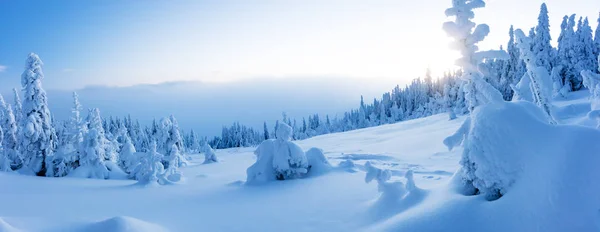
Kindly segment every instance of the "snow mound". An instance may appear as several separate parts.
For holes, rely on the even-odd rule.
[[[374,231],[468,231],[474,229],[478,231],[600,231],[598,222],[600,205],[600,198],[596,196],[600,189],[600,183],[592,180],[594,176],[600,176],[600,170],[596,167],[600,160],[600,130],[578,126],[560,125],[550,125],[541,109],[532,103],[520,101],[489,104],[481,107],[472,114],[468,132],[464,137],[463,165],[446,188],[437,189],[419,205],[373,228]],[[476,188],[482,193],[478,196],[463,196],[465,188],[470,186]],[[501,194],[495,201],[486,201],[481,198],[490,194]]]
[[[406,184],[401,181],[391,181],[392,173],[390,170],[377,168],[370,163],[372,162],[366,162],[365,167],[366,171],[365,182],[369,183],[374,180],[376,180],[378,184],[378,190],[381,194],[374,204],[369,214],[377,220],[382,219],[409,209],[419,204],[425,197],[427,192],[417,187],[413,178],[413,172],[411,169],[405,173]]]
[[[306,150],[306,155],[308,162],[308,166],[309,174],[313,176],[316,175],[320,175],[328,172],[333,169],[331,165],[325,156],[322,149],[316,148],[312,148],[307,151]]]
[[[0,219],[0,232],[17,232],[22,231],[15,228],[9,224],[1,218]]]
[[[84,232],[107,232],[105,231],[116,232],[167,232],[168,230],[158,225],[130,217],[120,216],[107,219],[103,221],[97,222],[84,227],[79,231]]]

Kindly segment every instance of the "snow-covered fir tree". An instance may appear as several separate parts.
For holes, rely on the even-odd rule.
[[[132,175],[139,183],[143,185],[147,185],[158,184],[162,174],[164,173],[164,167],[161,162],[163,159],[163,155],[157,152],[157,145],[156,141],[151,141],[148,152],[144,155],[140,157],[140,162],[132,173]]]
[[[124,141],[119,153],[119,165],[123,170],[124,171],[129,174],[133,171],[139,161],[137,158],[136,154],[136,150],[133,144],[129,135],[125,134],[124,137]]]
[[[205,158],[204,163],[206,164],[211,163],[218,162],[218,159],[215,152],[212,148],[208,143],[205,143],[203,146],[203,150],[202,148]]]
[[[521,59],[526,63],[528,78],[529,76],[531,82],[530,86],[534,101],[547,115],[549,122],[555,124],[556,122],[552,113],[552,108],[549,98],[551,91],[550,75],[545,67],[537,66],[536,61],[537,57],[530,49],[532,41],[531,38],[525,36],[521,30],[516,30],[515,32],[517,40],[517,45],[521,53]]]
[[[26,61],[25,70],[21,76],[21,83],[23,91],[23,106],[22,118],[19,133],[20,146],[19,150],[23,157],[25,166],[32,172],[39,176],[53,176],[51,162],[47,162],[46,159],[51,160],[56,140],[54,130],[51,124],[51,115],[48,106],[47,97],[41,82],[44,77],[42,69],[43,64],[37,54],[30,53]]]
[[[17,125],[21,125],[22,115],[23,110],[22,109],[22,103],[19,94],[18,90],[15,88],[13,88],[14,107],[15,116],[15,120],[17,124]]]
[[[20,169],[22,166],[22,159],[18,151],[18,139],[17,141],[18,126],[13,113],[11,105],[6,104],[4,100],[2,95],[0,95],[0,127],[4,133],[4,137],[1,145],[3,148],[4,155],[6,159],[8,159],[10,167],[14,170]]]
[[[95,108],[90,110],[87,119],[88,130],[81,147],[79,162],[79,166],[74,171],[78,177],[104,179],[109,178],[109,170],[105,162],[113,162],[107,153],[108,141],[105,136],[105,132],[103,127],[99,109]]]
[[[73,107],[71,110],[72,115],[69,120],[68,127],[69,143],[74,149],[78,149],[83,141],[84,136],[87,132],[87,128],[83,122],[81,117],[81,113],[82,107],[79,101],[77,93],[74,91],[72,95],[73,99]]]
[[[2,144],[3,142],[3,138],[4,136],[2,128],[0,126],[0,172],[8,172],[12,171],[11,164],[11,160],[9,160],[5,152]]]
[[[472,111],[476,106],[487,103],[503,101],[502,94],[488,83],[484,81],[481,73],[478,68],[479,63],[484,59],[503,58],[507,56],[504,51],[490,51],[478,52],[478,48],[476,44],[484,39],[489,33],[489,27],[485,24],[481,24],[477,25],[471,20],[474,16],[473,9],[485,7],[485,3],[481,0],[454,0],[452,7],[446,10],[446,16],[451,17],[455,17],[455,21],[446,22],[443,27],[447,34],[455,39],[452,45],[453,48],[461,52],[462,57],[455,63],[461,67],[464,73],[462,77],[467,81],[466,93],[469,104],[469,109]]]
[[[552,63],[554,60],[553,56],[554,52],[552,47],[550,43],[551,39],[548,12],[547,5],[543,2],[540,8],[540,12],[538,18],[538,23],[535,29],[535,37],[532,43],[533,51],[534,56],[535,54],[535,65],[545,68],[549,73],[552,69]]]

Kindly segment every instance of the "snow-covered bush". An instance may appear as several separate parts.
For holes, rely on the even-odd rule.
[[[257,159],[255,163],[247,169],[247,183],[251,183],[264,182],[274,180],[284,180],[298,178],[304,175],[308,172],[308,162],[305,154],[298,145],[291,141],[292,130],[291,127],[284,123],[279,123],[277,127],[276,134],[277,139],[273,139],[267,140],[260,144],[254,153],[255,153]]]
[[[331,170],[332,168],[331,164],[329,162],[325,156],[322,149],[316,148],[312,148],[305,152],[307,158],[308,164],[308,173],[311,175],[317,175],[325,173]]]
[[[465,185],[475,187],[479,193],[484,194],[491,200],[499,198],[506,193],[515,182],[527,164],[523,164],[524,155],[539,153],[540,148],[530,146],[523,140],[538,140],[544,138],[530,137],[524,137],[526,131],[535,131],[539,125],[548,124],[547,118],[544,112],[530,102],[521,101],[517,102],[502,102],[483,106],[473,112],[471,116],[455,134],[447,138],[444,142],[450,150],[462,142],[464,150],[460,162],[461,166],[460,173]]]
[[[218,158],[217,158],[216,154],[212,148],[208,143],[205,143],[203,146],[203,150],[205,158],[204,163],[205,164],[216,162],[218,162]]]

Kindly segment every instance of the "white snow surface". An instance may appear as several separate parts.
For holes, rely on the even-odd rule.
[[[320,148],[333,167],[326,173],[293,180],[273,181],[258,185],[245,185],[246,171],[255,161],[254,148],[215,150],[220,162],[202,166],[205,157],[200,154],[191,154],[192,159],[188,166],[179,169],[187,179],[181,184],[158,186],[141,186],[130,180],[106,180],[65,177],[61,178],[45,178],[0,172],[0,231],[250,231],[591,231],[598,231],[600,224],[600,208],[599,185],[593,178],[600,175],[600,169],[596,168],[600,158],[597,154],[600,149],[600,132],[594,129],[597,123],[586,116],[590,110],[589,93],[581,91],[572,94],[562,101],[554,103],[554,111],[560,124],[577,124],[582,126],[553,126],[541,123],[530,117],[511,117],[515,125],[497,133],[520,132],[511,141],[522,142],[508,151],[524,153],[519,162],[537,161],[538,165],[526,165],[503,197],[495,201],[488,201],[482,196],[464,196],[454,189],[460,179],[451,177],[459,169],[462,147],[449,151],[442,141],[456,131],[463,123],[465,116],[449,121],[446,114],[370,128],[315,137],[304,141],[295,141],[305,152],[314,147]],[[390,177],[385,183],[406,183],[399,199],[383,204],[376,182],[365,184],[365,162],[383,170],[389,170]],[[317,151],[312,150],[308,161],[321,160]],[[506,108],[496,107],[500,113]]]

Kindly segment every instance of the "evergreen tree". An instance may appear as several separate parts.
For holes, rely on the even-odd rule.
[[[446,16],[451,17],[456,17],[455,21],[451,21],[444,23],[444,30],[455,39],[452,45],[452,47],[461,52],[462,56],[456,63],[463,68],[464,73],[463,77],[467,82],[466,92],[468,97],[471,111],[478,105],[494,102],[503,101],[502,94],[488,83],[484,81],[482,75],[477,68],[479,63],[486,58],[500,58],[506,56],[504,52],[495,51],[479,52],[476,44],[482,41],[489,33],[489,27],[484,24],[477,25],[471,20],[474,16],[473,9],[485,7],[484,1],[454,0],[452,7],[446,10]]]
[[[533,94],[534,101],[547,115],[550,123],[557,124],[553,117],[552,111],[552,107],[549,102],[549,89],[548,85],[550,78],[548,72],[544,67],[537,66],[536,62],[536,57],[532,50],[528,50],[531,46],[532,40],[524,35],[524,33],[520,30],[516,30],[517,45],[520,50],[521,54],[521,59],[524,60],[527,66],[527,75],[531,81],[531,90]]]
[[[11,166],[11,162],[6,155],[6,153],[5,153],[2,145],[3,143],[3,131],[1,127],[0,128],[0,172],[8,172],[12,171]]]
[[[594,36],[595,52],[595,57],[600,56],[600,14],[599,12],[599,16],[597,20],[597,26],[595,30]]]
[[[11,106],[6,104],[4,100],[2,95],[0,95],[0,128],[3,132],[3,139],[0,143],[4,151],[4,158],[8,159],[8,164],[12,170],[16,170],[22,167],[22,160],[18,152],[18,148],[17,131],[18,127]]]
[[[14,104],[15,120],[17,124],[17,125],[21,125],[22,113],[22,105],[20,97],[16,88],[13,88],[14,100]]]
[[[581,71],[588,70],[595,70],[598,65],[597,62],[597,57],[594,53],[595,48],[594,43],[592,36],[592,30],[590,26],[587,17],[583,21],[579,20],[576,36],[577,40],[575,48],[576,56],[578,59],[575,65],[576,72],[578,75]]]
[[[24,159],[24,164],[34,173],[39,176],[53,176],[53,172],[47,170],[54,170],[51,166],[51,162],[46,162],[46,159],[52,156],[55,145],[55,133],[51,123],[51,115],[48,106],[46,93],[42,87],[41,81],[44,77],[42,69],[43,64],[38,55],[30,52],[25,65],[25,70],[22,75],[21,80],[24,96],[21,129],[19,133],[20,149]]]
[[[267,128],[266,120],[263,125],[263,132],[264,140],[268,140],[270,138],[269,135],[268,126]]]
[[[553,53],[553,49],[550,43],[551,39],[550,32],[549,20],[548,15],[548,11],[545,3],[541,4],[540,12],[538,18],[538,24],[535,28],[535,37],[533,41],[533,52],[535,56],[535,64],[539,67],[544,67],[549,73],[552,69]]]
[[[83,141],[84,136],[87,132],[87,128],[82,121],[81,114],[82,107],[78,99],[78,96],[76,92],[73,92],[72,96],[73,98],[73,108],[71,109],[72,115],[69,122],[69,127],[68,129],[70,137],[70,143],[73,147],[73,148],[78,149]]]

